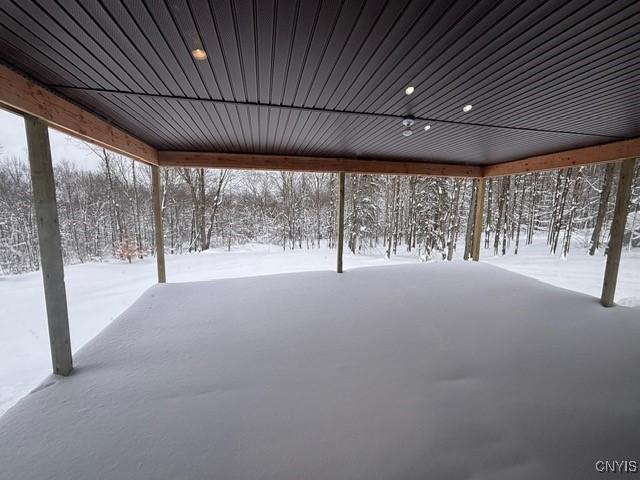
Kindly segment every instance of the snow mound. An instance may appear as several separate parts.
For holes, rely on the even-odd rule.
[[[75,356],[76,371],[70,378],[50,378],[0,418],[0,478],[5,479],[141,479],[379,479],[528,479],[607,478],[596,473],[596,460],[635,460],[640,449],[640,370],[640,320],[637,308],[602,308],[593,297],[556,288],[489,265],[462,262],[353,269],[342,274],[315,272],[154,286]]]

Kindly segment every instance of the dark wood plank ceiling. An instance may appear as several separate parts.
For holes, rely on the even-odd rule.
[[[4,0],[0,2],[0,61],[22,72],[160,149],[167,150],[301,154],[478,164],[498,163],[538,154],[640,136],[640,2],[625,0],[603,1],[554,1],[348,0],[147,0]],[[404,115],[417,118],[411,137],[401,136]],[[193,49],[204,49],[208,57],[200,62],[193,58]],[[416,88],[410,97],[403,92],[409,84]],[[471,103],[473,110],[464,114],[462,106]]]

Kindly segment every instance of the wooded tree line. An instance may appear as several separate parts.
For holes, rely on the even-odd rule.
[[[168,253],[178,254],[256,242],[282,245],[282,249],[335,248],[336,226],[337,175],[326,173],[262,172],[174,168],[162,170],[165,247]],[[567,255],[575,249],[594,255],[605,252],[616,193],[618,165],[614,163],[487,179],[483,236],[484,254],[518,254],[523,244],[532,244],[535,235],[545,238],[551,254]],[[409,176],[347,175],[345,215],[345,246],[355,254],[416,255],[423,259],[470,258],[477,182],[471,180]],[[92,152],[100,158],[100,169],[86,170],[64,161],[55,165],[59,215],[66,264],[116,257],[127,261],[153,254],[154,230],[151,204],[149,167],[98,148]],[[24,159],[4,158],[0,162],[0,269],[7,274],[40,268],[28,165]],[[626,247],[640,246],[640,184],[637,164],[625,241]]]

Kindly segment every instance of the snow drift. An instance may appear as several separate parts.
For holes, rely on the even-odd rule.
[[[316,272],[154,286],[75,356],[76,371],[70,378],[50,378],[0,418],[0,479],[66,478],[231,479],[389,479],[501,479],[606,478],[595,471],[596,460],[635,460],[640,450],[640,372],[640,317],[638,310],[622,307],[605,309],[592,297],[563,290],[482,263],[450,263],[354,269],[344,273]]]

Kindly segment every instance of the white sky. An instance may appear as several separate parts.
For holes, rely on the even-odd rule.
[[[87,169],[96,169],[98,166],[98,161],[95,157],[88,149],[85,143],[52,129],[49,129],[51,149],[53,162],[55,163],[65,159],[74,163],[79,167],[83,167]],[[17,157],[27,161],[27,148],[24,124],[22,117],[4,110],[0,109],[0,145],[1,149],[0,156],[5,158],[10,157]]]

